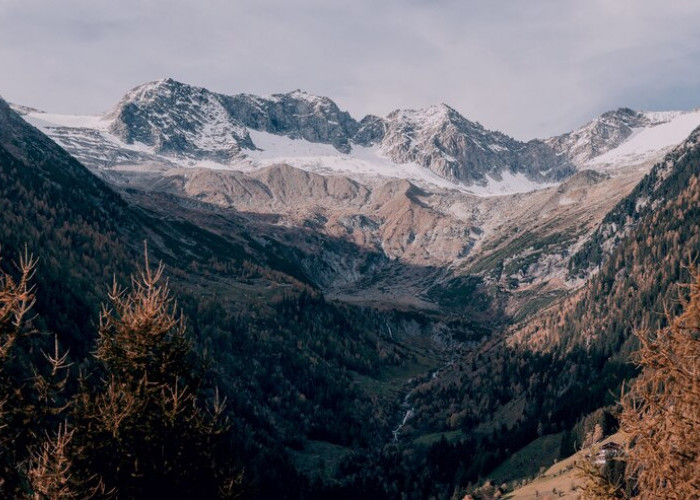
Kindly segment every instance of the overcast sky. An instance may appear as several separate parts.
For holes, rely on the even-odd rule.
[[[470,119],[522,139],[562,134],[606,110],[626,106],[641,110],[700,108],[700,3],[696,0],[483,0],[0,0],[0,94],[8,100],[55,112],[96,113],[110,109],[127,90],[139,84],[167,76],[224,93],[246,92],[268,94],[301,88],[309,92],[329,96],[358,119],[368,113],[384,115],[396,108],[419,108],[444,101]]]

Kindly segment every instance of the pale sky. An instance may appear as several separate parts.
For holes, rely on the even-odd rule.
[[[357,119],[369,113],[383,116],[397,108],[418,108],[445,102],[471,120],[522,139],[551,136],[571,130],[604,111],[624,106],[642,110],[688,109],[700,107],[700,2],[693,0],[344,0],[0,0],[0,94],[7,100],[54,112],[95,114],[111,109],[126,91],[139,84],[167,76],[219,92],[269,94],[299,89],[330,97]]]

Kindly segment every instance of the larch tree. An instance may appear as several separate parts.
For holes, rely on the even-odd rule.
[[[146,256],[146,265],[140,275],[133,279],[131,290],[121,290],[115,283],[109,295],[110,305],[104,307],[100,319],[96,357],[105,369],[98,389],[90,389],[86,382],[76,405],[76,427],[79,431],[73,438],[84,443],[84,452],[81,457],[84,477],[100,478],[104,482],[106,494],[116,491],[119,498],[153,498],[236,497],[240,492],[241,475],[233,467],[226,441],[227,424],[224,417],[224,404],[217,397],[205,404],[191,346],[187,339],[184,319],[179,314],[167,284],[162,282],[163,266],[151,271]]]
[[[627,478],[636,484],[637,497],[641,499],[661,498],[682,500],[700,497],[700,271],[695,271],[693,280],[686,298],[681,298],[682,312],[675,318],[670,317],[668,326],[653,334],[646,331],[637,332],[641,345],[638,355],[638,362],[642,371],[623,400],[623,411],[621,417],[621,429],[631,437],[627,461]]]
[[[16,276],[4,271],[0,272],[0,498],[62,499],[90,497],[72,475],[71,451],[68,446],[73,432],[66,421],[70,402],[66,387],[69,377],[68,353],[60,351],[58,338],[54,336],[54,350],[47,353],[41,346],[41,337],[30,342],[30,337],[39,337],[29,324],[28,314],[35,303],[35,289],[31,282],[38,262],[26,252],[16,265]],[[43,354],[44,362],[36,366],[32,361],[32,350]]]
[[[26,317],[34,303],[34,291],[31,282],[36,262],[26,254],[18,263],[16,277],[5,271],[0,271],[0,496],[5,497],[17,496],[26,489],[25,467],[29,457],[28,444],[32,441],[34,429],[29,425],[28,408],[32,406],[27,395],[26,376],[22,379],[21,374],[23,367],[19,361],[16,351],[18,342],[27,332]]]

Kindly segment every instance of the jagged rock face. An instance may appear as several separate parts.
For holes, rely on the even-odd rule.
[[[358,122],[328,98],[315,96],[299,91],[263,97],[247,94],[227,96],[167,79],[146,84],[129,91],[111,116],[115,119],[109,130],[128,144],[141,143],[152,148],[158,154],[228,163],[243,159],[248,151],[257,149],[247,129],[330,145],[342,153],[352,154],[353,146],[378,146],[395,163],[414,162],[449,180],[463,183],[485,185],[489,177],[500,181],[503,172],[521,173],[534,182],[557,181],[573,172],[566,158],[557,156],[549,146],[540,141],[522,143],[501,133],[489,131],[479,124],[467,120],[452,108],[442,105],[418,111],[395,111],[385,118],[370,115]]]
[[[139,142],[153,147],[159,152],[225,161],[238,157],[242,149],[256,149],[246,128],[282,135],[295,139],[302,138],[312,142],[331,144],[342,152],[350,152],[350,139],[359,128],[358,123],[328,98],[314,96],[298,90],[289,93],[262,97],[246,94],[228,96],[177,82],[170,78],[140,86],[127,93],[112,114],[115,120],[110,130],[127,143]]]
[[[659,122],[652,118],[653,114],[647,114],[626,108],[620,108],[616,110],[607,112],[579,129],[572,132],[548,139],[544,141],[557,152],[566,155],[575,165],[580,166],[588,161],[605,153],[619,146],[632,134],[634,128],[646,127]]]
[[[158,153],[197,159],[206,159],[223,162],[229,161],[240,156],[242,148],[251,149],[255,148],[246,129],[234,121],[222,104],[220,96],[204,89],[183,84],[167,79],[138,87],[127,94],[112,113],[114,120],[110,128],[111,132],[128,144],[142,143],[153,148]]]
[[[295,139],[301,138],[313,142],[330,144],[340,151],[346,153],[351,151],[350,139],[358,129],[358,124],[347,112],[341,111],[333,101],[325,97],[314,96],[297,90],[286,94],[276,94],[269,97],[262,97],[246,94],[231,96],[222,96],[222,101],[230,115],[244,126],[257,130],[285,136]]]
[[[382,150],[395,162],[415,161],[444,178],[469,184],[486,184],[487,176],[499,180],[505,171],[516,173],[520,172],[533,181],[559,180],[574,172],[568,160],[557,156],[552,149],[541,141],[534,141],[524,144],[499,132],[488,131],[478,123],[470,122],[449,106],[440,105],[418,111],[395,111],[386,118],[384,127],[385,133],[381,141]],[[373,131],[380,129],[376,122],[368,122],[363,130]]]
[[[387,132],[387,121],[375,115],[367,115],[358,123],[358,129],[353,138],[353,143],[364,146],[373,146],[381,142],[384,138]]]
[[[517,153],[517,157],[513,160],[518,167],[518,170],[524,172],[530,179],[541,182],[548,181],[561,181],[571,176],[574,172],[574,166],[567,159],[560,156],[548,145],[544,141],[538,140],[531,140],[525,144]]]

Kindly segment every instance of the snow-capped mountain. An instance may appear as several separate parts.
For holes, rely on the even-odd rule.
[[[634,111],[628,108],[621,108],[603,114],[575,131],[544,140],[558,153],[565,156],[579,168],[608,169],[657,161],[668,151],[685,140],[694,129],[700,125],[700,110],[689,111],[647,112]]]
[[[346,112],[340,110],[334,102],[326,97],[315,96],[299,90],[284,94],[276,94],[266,97],[244,94],[231,96],[219,95],[220,99],[232,118],[249,129],[287,137],[295,140],[301,139],[314,143],[329,144],[342,153],[350,153],[352,149],[351,141],[359,127],[358,123]]]
[[[466,190],[472,185],[479,194],[497,194],[528,191],[562,180],[574,171],[566,157],[557,154],[542,141],[519,142],[501,133],[486,130],[444,104],[422,110],[394,111],[385,118],[369,116],[358,122],[329,99],[299,91],[263,97],[246,94],[228,96],[167,79],[142,85],[128,92],[114,110],[104,116],[80,119],[44,114],[29,110],[24,113],[28,120],[41,128],[89,166],[94,168],[200,166],[212,168],[241,170],[266,166],[282,158],[308,170],[314,170],[318,165],[351,175],[403,178],[421,183]]]
[[[391,113],[383,121],[384,134],[378,142],[383,152],[395,162],[416,162],[444,178],[470,185],[486,185],[490,179],[501,180],[504,174],[522,174],[529,180],[543,183],[561,180],[573,173],[572,166],[565,157],[559,156],[546,144],[537,140],[523,143],[499,132],[489,131],[479,124],[470,121],[448,106],[444,104],[417,111],[406,111],[398,110]]]
[[[167,79],[145,84],[129,91],[112,111],[102,116],[70,116],[45,113],[29,108],[15,107],[29,122],[37,126],[87,166],[113,184],[148,193],[165,193],[184,205],[202,203],[227,215],[232,210],[250,219],[273,220],[277,228],[313,228],[314,232],[357,245],[389,261],[413,266],[405,277],[371,279],[344,268],[345,255],[323,252],[321,258],[328,259],[321,281],[337,296],[401,295],[415,301],[428,282],[416,269],[444,268],[458,274],[477,274],[507,289],[549,291],[575,286],[567,270],[570,257],[585,244],[610,209],[636,185],[652,166],[700,125],[700,112],[638,112],[626,109],[608,112],[577,130],[551,139],[522,142],[468,120],[444,103],[421,110],[396,110],[385,117],[369,116],[357,121],[327,98],[296,91],[264,97],[247,94],[228,96]],[[319,254],[299,237],[300,251]]]
[[[220,163],[228,163],[240,157],[242,149],[255,149],[246,128],[232,118],[219,96],[202,88],[183,85],[170,79],[141,85],[128,92],[117,106],[108,116],[112,120],[108,130],[126,144],[140,143],[151,148],[154,153],[169,156],[210,160]]]
[[[404,178],[425,187],[458,190],[484,196],[527,192],[548,187],[569,177],[577,168],[612,169],[632,164],[652,163],[685,138],[700,122],[700,112],[639,112],[624,108],[605,113],[579,129],[556,137],[524,143],[499,132],[490,131],[443,104],[420,110],[397,110],[383,118],[371,115],[358,122],[329,99],[298,91],[264,97],[249,94],[225,95],[168,79],[143,84],[128,92],[111,112],[99,117],[82,117],[48,114],[29,108],[15,107],[29,121],[43,130],[88,166],[98,170],[121,169],[163,169],[185,167],[199,167],[248,171],[282,162],[320,174],[337,173],[362,181],[368,178]]]

